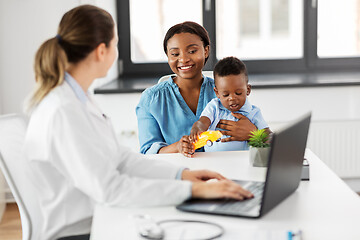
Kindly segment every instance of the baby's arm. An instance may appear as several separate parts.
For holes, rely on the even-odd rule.
[[[193,124],[190,135],[190,140],[193,144],[198,138],[198,137],[202,132],[207,131],[211,124],[211,122],[209,118],[205,116],[201,116],[200,119]]]

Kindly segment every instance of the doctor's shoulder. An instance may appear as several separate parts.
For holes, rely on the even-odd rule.
[[[51,115],[64,108],[75,107],[79,102],[71,89],[65,84],[63,84],[59,86],[50,91],[36,107],[34,111],[35,112],[41,112],[44,114]]]

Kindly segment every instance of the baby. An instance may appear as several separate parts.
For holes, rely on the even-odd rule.
[[[271,132],[267,124],[263,118],[259,108],[251,104],[247,98],[251,91],[251,86],[248,82],[248,74],[245,64],[240,60],[234,57],[226,57],[217,63],[214,69],[215,91],[217,98],[212,99],[207,105],[203,111],[198,121],[193,124],[190,135],[191,141],[196,141],[197,137],[203,132],[209,130],[219,130],[216,126],[221,119],[236,121],[240,120],[231,114],[233,113],[239,113],[246,117],[259,129],[265,129],[269,133]],[[214,142],[212,147],[205,146],[205,152],[222,151],[248,150],[247,141],[234,141],[224,142]],[[225,134],[222,138],[228,138]]]

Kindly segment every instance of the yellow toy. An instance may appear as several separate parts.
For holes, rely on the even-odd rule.
[[[195,149],[196,149],[200,148],[206,145],[210,147],[212,146],[214,141],[215,141],[219,142],[221,137],[223,136],[221,132],[219,131],[206,131],[202,133],[201,133],[198,139],[194,144],[193,142]]]

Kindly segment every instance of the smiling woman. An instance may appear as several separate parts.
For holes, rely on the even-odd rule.
[[[141,99],[136,109],[139,129],[139,137],[142,153],[161,153],[180,152],[189,156],[195,151],[188,138],[192,124],[197,121],[202,111],[208,102],[216,96],[213,90],[214,86],[214,80],[202,75],[202,70],[210,52],[210,40],[207,31],[200,25],[194,22],[185,22],[177,24],[170,28],[164,37],[163,46],[168,59],[169,66],[176,75],[167,79],[167,80],[148,89],[143,92]]]
[[[142,95],[136,110],[138,120],[140,149],[141,153],[181,153],[190,158],[195,151],[193,144],[190,140],[189,136],[192,125],[198,120],[205,107],[212,99],[216,97],[214,90],[215,85],[214,80],[202,74],[202,70],[210,54],[210,40],[207,31],[200,25],[194,22],[185,22],[172,26],[166,34],[163,43],[164,50],[167,56],[169,65],[175,76],[170,77],[165,81],[145,90]],[[249,132],[256,127],[249,121],[245,118],[242,122],[234,122],[235,124],[223,126],[229,136],[236,136],[236,139],[248,137]],[[241,128],[237,125],[241,123]],[[232,138],[226,141],[232,141]],[[197,151],[203,151],[202,148]]]
[[[205,45],[198,36],[190,33],[179,33],[170,38],[167,43],[167,50],[168,62],[171,69],[176,75],[173,80],[179,87],[185,101],[194,114],[196,114],[197,102],[200,92],[199,86],[201,85],[202,77],[202,69],[209,55],[209,45],[203,46]]]

